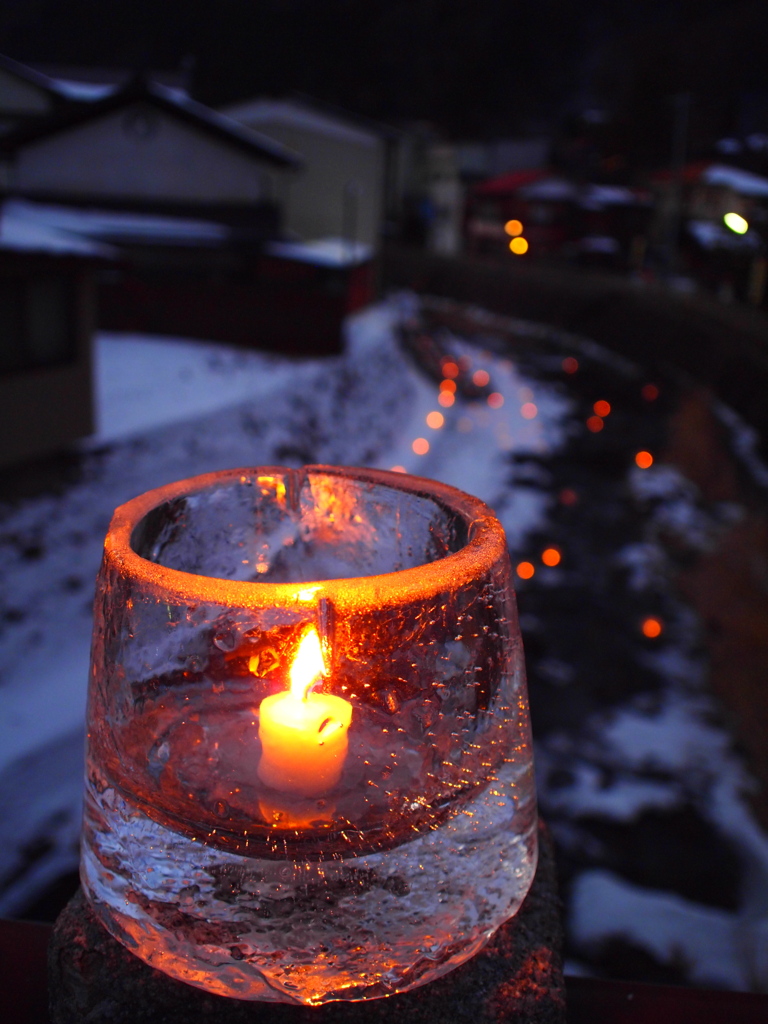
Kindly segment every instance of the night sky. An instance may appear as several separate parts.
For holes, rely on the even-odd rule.
[[[616,141],[635,162],[652,162],[667,154],[672,97],[682,91],[692,92],[691,141],[693,150],[704,150],[723,134],[768,130],[768,5],[762,0],[631,0],[385,0],[81,0],[6,0],[0,12],[0,51],[24,62],[177,69],[185,60],[192,68],[192,88],[197,98],[214,105],[260,94],[282,95],[294,90],[384,121],[430,120],[450,137],[486,137],[551,131],[578,111],[594,106],[610,110]]]

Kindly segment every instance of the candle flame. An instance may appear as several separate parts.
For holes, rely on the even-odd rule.
[[[310,691],[317,680],[325,674],[325,666],[323,660],[319,636],[314,627],[309,627],[300,642],[293,662],[290,669],[290,693],[295,699],[306,700]]]

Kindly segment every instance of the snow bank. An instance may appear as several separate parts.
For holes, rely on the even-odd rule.
[[[4,799],[7,813],[0,815],[0,914],[18,913],[35,891],[76,864],[82,741],[94,581],[111,512],[122,502],[160,484],[204,472],[241,465],[323,463],[402,468],[459,486],[495,506],[512,538],[519,539],[540,521],[544,503],[512,487],[509,451],[541,451],[559,443],[566,400],[522,378],[510,362],[466,348],[490,376],[504,403],[499,409],[460,400],[444,411],[444,426],[433,430],[425,424],[428,412],[438,410],[436,386],[423,377],[403,354],[395,338],[396,323],[411,309],[403,297],[369,309],[350,320],[347,353],[334,359],[293,361],[199,342],[102,334],[97,341],[98,435],[86,448],[83,479],[60,496],[46,496],[0,511],[0,595],[7,625],[0,639],[0,680],[5,710],[0,722],[0,802]],[[523,419],[519,407],[535,390],[538,413],[534,420]],[[416,437],[429,438],[429,453],[417,456],[411,444]]]

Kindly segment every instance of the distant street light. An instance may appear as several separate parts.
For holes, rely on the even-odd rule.
[[[749,225],[746,219],[739,214],[734,212],[729,212],[724,215],[723,219],[726,226],[735,233],[742,235],[748,231]]]

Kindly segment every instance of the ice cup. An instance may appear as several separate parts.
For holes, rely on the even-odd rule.
[[[522,904],[536,865],[536,810],[523,654],[503,528],[484,503],[446,485],[402,474],[365,469],[311,466],[300,469],[260,467],[211,474],[163,486],[119,507],[110,525],[97,589],[88,710],[86,792],[81,874],[85,893],[107,930],[145,962],[188,984],[234,998],[309,1004],[381,997],[426,983],[470,958]]]

